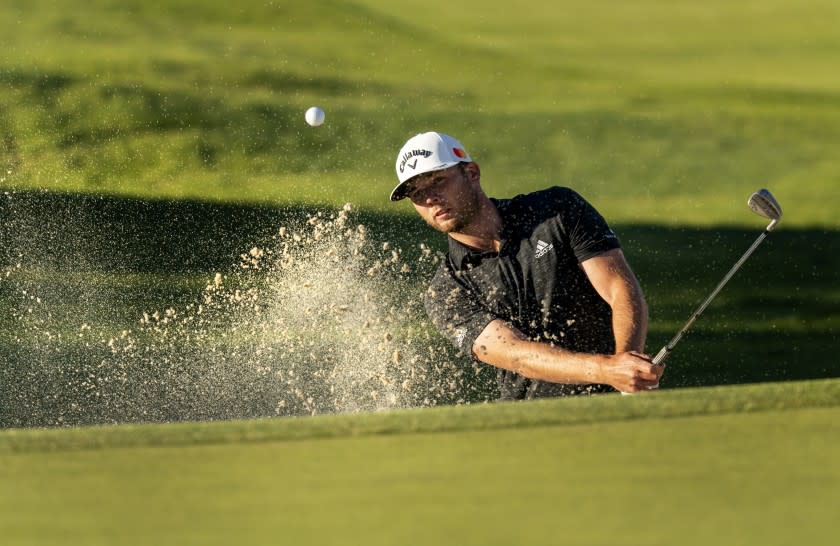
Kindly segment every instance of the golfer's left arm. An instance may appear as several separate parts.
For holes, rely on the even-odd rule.
[[[648,326],[648,309],[640,286],[621,249],[613,249],[581,262],[581,266],[598,294],[609,304],[612,310],[612,320],[617,353],[632,351],[644,353],[644,349]]]

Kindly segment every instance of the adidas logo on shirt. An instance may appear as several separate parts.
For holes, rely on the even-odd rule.
[[[553,244],[547,243],[539,239],[536,246],[535,254],[535,258],[540,258],[553,249]]]

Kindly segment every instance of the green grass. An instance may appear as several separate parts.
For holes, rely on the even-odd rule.
[[[435,542],[466,544],[548,543],[607,544],[706,544],[711,541],[762,545],[787,544],[796,540],[825,544],[832,538],[838,481],[838,384],[837,380],[674,391],[635,397],[618,396],[279,420],[0,432],[0,472],[5,486],[0,493],[0,528],[13,544],[100,544],[113,543],[208,544],[298,542],[316,543],[423,544]]]
[[[0,431],[0,535],[10,544],[454,543],[691,544],[822,544],[833,540],[839,491],[838,379],[837,363],[840,177],[840,98],[838,5],[835,1],[521,2],[405,2],[316,0],[300,3],[103,0],[11,0],[0,5],[0,264],[15,275],[0,279],[0,427],[139,421],[150,408],[159,421],[270,415],[278,395],[238,357],[231,386],[188,362],[177,389],[154,375],[175,369],[128,370],[146,382],[86,391],[104,361],[79,326],[94,323],[108,338],[135,323],[143,311],[194,303],[212,274],[235,268],[240,254],[318,207],[353,202],[375,237],[412,250],[420,240],[442,250],[444,240],[428,232],[406,204],[388,204],[396,150],[413,133],[433,128],[458,135],[481,165],[487,193],[503,197],[553,184],[572,185],[592,201],[615,226],[651,305],[650,351],[666,342],[765,225],[743,205],[757,187],[770,187],[786,211],[781,225],[738,274],[674,352],[661,391],[651,396],[559,400],[304,418]],[[325,108],[328,122],[318,129],[305,126],[302,112],[315,103]],[[27,333],[11,314],[37,307]],[[697,386],[763,382],[774,383],[693,389]],[[405,284],[418,290],[425,280],[418,274]],[[63,346],[43,340],[63,332]]]
[[[753,223],[742,202],[756,187],[769,186],[784,204],[787,225],[836,227],[838,164],[832,145],[840,135],[840,77],[834,67],[840,44],[835,23],[839,15],[836,2],[816,0],[792,4],[784,1],[639,3],[527,2],[513,13],[491,3],[410,3],[313,1],[304,6],[174,1],[152,8],[143,2],[66,2],[58,6],[29,2],[5,3],[0,14],[0,44],[8,54],[0,59],[0,120],[2,185],[150,197],[259,202],[354,203],[368,208],[410,210],[387,202],[396,150],[410,134],[433,127],[459,135],[483,167],[485,185],[492,194],[509,195],[555,183],[575,185],[615,221],[669,224]],[[313,130],[302,123],[305,107],[318,103],[327,110],[327,125]]]

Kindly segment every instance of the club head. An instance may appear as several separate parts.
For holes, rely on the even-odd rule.
[[[748,205],[752,211],[759,215],[774,221],[770,224],[774,227],[780,219],[782,215],[782,210],[779,204],[772,194],[766,189],[761,189],[752,194],[748,200]]]

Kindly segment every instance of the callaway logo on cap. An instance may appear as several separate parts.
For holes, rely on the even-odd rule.
[[[399,182],[392,192],[390,198],[393,202],[404,198],[405,182],[417,175],[448,168],[462,162],[471,162],[472,160],[461,144],[451,136],[435,132],[427,132],[416,135],[407,141],[398,154],[396,162],[396,171]]]

